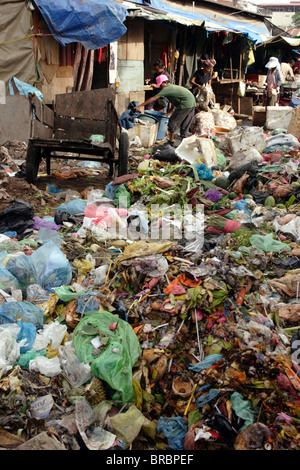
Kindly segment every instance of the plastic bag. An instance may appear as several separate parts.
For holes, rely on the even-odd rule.
[[[45,243],[51,241],[52,241],[59,249],[62,243],[62,238],[58,235],[56,231],[45,227],[41,227],[38,232],[38,236],[41,241]]]
[[[291,247],[288,245],[284,243],[274,239],[272,233],[269,234],[264,236],[262,235],[254,235],[250,237],[250,241],[251,245],[255,246],[258,250],[263,251],[266,253],[274,252],[287,251],[291,251]]]
[[[38,372],[43,375],[47,377],[53,377],[61,373],[61,369],[59,360],[58,356],[53,357],[52,359],[48,359],[47,357],[41,356],[37,356],[37,357],[29,362],[29,370],[32,371]]]
[[[78,358],[72,341],[68,341],[64,346],[59,346],[59,357],[61,366],[69,381],[74,387],[78,387],[84,384],[91,379],[91,367],[87,364],[80,362]]]
[[[149,435],[154,440],[155,436],[156,428],[154,423],[148,420],[136,406],[132,405],[125,413],[120,413],[110,418],[110,422],[113,428],[114,433],[121,439],[123,443],[125,448],[128,448],[139,434],[142,429],[144,434]]]
[[[87,312],[94,311],[98,310],[100,306],[100,302],[98,298],[96,297],[100,294],[99,293],[98,291],[91,291],[82,294],[78,297],[77,302],[77,312],[83,315]]]
[[[131,204],[131,195],[127,189],[125,185],[126,184],[121,184],[117,191],[115,195],[114,202],[115,206],[119,208],[129,208]]]
[[[3,304],[0,308],[0,324],[10,323],[14,323],[20,321],[27,323],[31,323],[37,327],[37,328],[41,328],[43,325],[45,320],[45,316],[43,311],[40,307],[25,301],[23,302],[7,302]]]
[[[31,403],[30,410],[31,414],[34,418],[45,419],[49,414],[54,404],[54,402],[53,398],[51,394],[49,394],[38,398]]]
[[[41,356],[46,356],[47,352],[47,350],[35,351],[31,349],[23,354],[21,353],[18,358],[16,362],[16,365],[19,365],[22,369],[26,369],[30,367],[29,366],[30,361],[35,359],[36,357]]]
[[[73,342],[76,353],[80,361],[91,365],[92,374],[105,381],[115,390],[119,391],[124,403],[131,400],[134,392],[132,380],[132,368],[139,357],[141,351],[139,342],[131,326],[127,323],[109,312],[103,311],[96,311],[87,313],[76,327],[73,336]],[[92,342],[95,338],[103,341],[105,348],[98,347],[94,347]]]
[[[242,418],[244,421],[244,423],[240,430],[242,430],[253,423],[255,419],[257,413],[253,410],[251,408],[251,402],[248,401],[243,399],[242,395],[236,392],[234,392],[231,396],[230,400],[232,405],[232,408],[238,417]]]
[[[50,241],[39,248],[30,256],[24,255],[12,258],[7,262],[6,267],[18,280],[23,289],[25,289],[32,284],[38,284],[44,288],[58,287],[62,285],[69,285],[72,278],[72,272],[71,267],[66,257],[53,242]]]
[[[37,230],[43,227],[49,229],[58,231],[61,226],[62,225],[58,225],[51,221],[43,219],[37,216],[34,217],[34,222],[33,229],[36,230]]]
[[[57,207],[56,210],[57,211],[63,212],[67,212],[68,214],[73,215],[83,214],[85,208],[87,204],[87,200],[77,199],[73,199],[75,200],[71,200],[65,204],[62,205]]]
[[[16,324],[12,324],[8,325],[4,325],[0,326],[0,371],[4,374],[12,368],[20,354],[20,350],[21,344],[17,342],[16,338],[20,329],[20,327]]]
[[[37,334],[34,342],[31,348],[37,351],[41,350],[46,349],[49,344],[52,350],[57,350],[61,344],[66,334],[67,330],[67,326],[58,322],[59,321],[52,321],[54,322],[44,325],[42,330],[39,330]]]
[[[0,214],[0,234],[9,231],[15,231],[19,234],[23,233],[26,229],[31,228],[34,224],[33,215],[34,217],[34,210],[33,206],[27,203],[20,200],[13,200],[8,207],[3,210]]]
[[[25,353],[31,349],[36,337],[36,326],[31,323],[19,322],[16,323],[20,326],[20,330],[17,339],[17,341],[23,344],[20,348],[20,354],[24,354]]]
[[[16,289],[20,289],[20,285],[18,281],[6,268],[6,267],[0,264],[0,289],[3,290],[8,293],[10,292],[12,287]]]
[[[166,418],[160,417],[157,424],[157,431],[162,432],[166,437],[168,441],[168,444],[171,449],[178,450],[184,450],[184,440],[188,430],[188,423],[183,417],[178,416],[176,417]]]
[[[220,360],[223,356],[219,354],[211,354],[206,357],[200,362],[189,366],[189,369],[195,372],[199,372],[203,370],[207,369],[212,366],[215,362]]]
[[[133,260],[123,262],[122,265],[124,266],[133,265],[139,274],[140,272],[151,277],[157,277],[164,276],[168,270],[169,267],[167,259],[162,255],[152,255],[152,256],[140,258],[136,258]]]

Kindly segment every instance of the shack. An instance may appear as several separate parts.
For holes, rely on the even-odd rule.
[[[144,80],[152,75],[152,62],[161,58],[166,65],[174,83],[189,87],[189,78],[198,67],[199,60],[204,53],[216,59],[219,80],[213,85],[218,103],[232,105],[236,112],[251,114],[251,102],[238,96],[236,91],[240,81],[244,78],[247,56],[255,46],[270,38],[270,24],[261,15],[210,1],[186,2],[159,0],[139,1],[90,0],[83,2],[68,1],[68,5],[61,1],[30,0],[26,2],[19,0],[9,0],[1,5],[2,11],[0,41],[0,54],[1,64],[0,79],[5,83],[7,94],[9,80],[13,77],[33,85],[42,92],[44,105],[53,106],[57,94],[101,88],[112,86],[116,94],[116,109],[120,115],[132,100],[142,102],[148,90]]]

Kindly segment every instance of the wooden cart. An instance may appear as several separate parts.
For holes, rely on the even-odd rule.
[[[51,172],[50,163],[52,158],[60,158],[93,161],[100,161],[108,164],[110,177],[116,174],[123,175],[128,172],[128,160],[129,140],[127,132],[122,131],[117,113],[114,105],[115,99],[115,91],[111,88],[62,94],[56,96],[53,110],[46,106],[34,96],[31,100],[32,112],[32,136],[28,141],[28,148],[26,160],[26,178],[29,183],[35,183],[37,179],[39,166],[42,158],[46,159],[47,175]],[[101,136],[102,138],[91,141],[91,135]],[[117,141],[119,144],[117,150]]]

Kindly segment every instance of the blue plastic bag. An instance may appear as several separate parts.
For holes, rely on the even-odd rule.
[[[93,292],[88,292],[81,295],[77,298],[77,312],[83,315],[87,312],[91,311],[95,311],[99,310],[100,304],[100,300],[96,297],[100,294],[99,293],[98,291],[91,291]]]
[[[54,243],[50,241],[39,248],[31,255],[23,255],[9,259],[6,265],[7,270],[16,277],[24,291],[30,284],[38,284],[45,289],[50,288],[57,287],[70,284],[72,277],[72,269],[66,257]]]
[[[20,289],[21,288],[19,283],[15,276],[8,271],[5,266],[4,266],[0,264],[0,289],[1,289],[9,294],[12,286],[16,289]]]
[[[19,322],[17,322],[20,327],[21,327],[20,331],[18,335],[17,341],[20,342],[26,339],[26,343],[20,348],[20,354],[24,354],[30,350],[31,350],[33,344],[35,340],[37,331],[36,326],[31,323]]]
[[[19,302],[5,302],[0,308],[0,324],[13,323],[21,322],[34,324],[36,328],[42,328],[45,320],[45,315],[42,309],[38,306],[27,301]]]
[[[56,211],[66,212],[70,215],[74,215],[83,214],[85,208],[87,204],[87,200],[78,199],[74,199],[56,208]]]
[[[197,389],[197,393],[200,391],[207,389],[209,390],[198,397],[196,403],[197,401],[197,407],[200,408],[205,404],[209,402],[218,396],[219,392],[217,389],[213,389],[209,389],[210,387],[209,385],[204,385],[204,386]]]
[[[184,450],[184,442],[188,429],[188,423],[183,417],[177,416],[179,417],[172,417],[168,418],[160,417],[157,424],[157,431],[162,432],[166,437],[168,441],[168,444],[171,449],[178,450]]]
[[[206,356],[202,361],[196,364],[193,364],[189,366],[189,370],[191,370],[195,372],[199,372],[210,367],[217,361],[221,359],[222,359],[223,356],[219,354],[213,354]]]

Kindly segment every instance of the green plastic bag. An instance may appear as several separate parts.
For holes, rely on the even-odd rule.
[[[256,415],[256,411],[252,409],[251,408],[251,403],[248,401],[243,399],[242,395],[237,392],[234,392],[231,396],[230,401],[231,399],[232,408],[238,417],[242,418],[245,422],[242,427],[241,430],[245,429],[247,426],[252,425],[255,419]]]
[[[91,373],[109,384],[111,388],[118,391],[121,395],[123,403],[127,403],[133,398],[134,392],[132,373],[132,367],[139,358],[141,351],[140,345],[136,335],[130,325],[125,321],[106,311],[92,311],[87,313],[75,328],[73,336],[73,342],[76,354],[80,361],[91,366]],[[101,341],[102,346],[96,347],[90,342],[97,337]]]
[[[264,236],[260,235],[254,235],[250,237],[250,243],[258,249],[267,253],[274,252],[286,251],[290,251],[291,247],[288,245],[273,238],[273,234],[271,233],[269,234]]]
[[[121,208],[129,208],[131,205],[131,195],[126,186],[124,185],[126,184],[121,184],[116,193],[116,195],[114,199],[114,203],[116,207]]]

